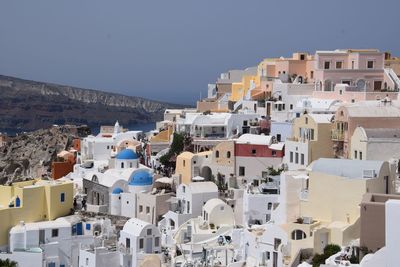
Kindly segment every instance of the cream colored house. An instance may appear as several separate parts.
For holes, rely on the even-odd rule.
[[[288,138],[285,143],[285,161],[288,165],[289,170],[304,169],[312,162],[320,158],[328,158],[333,157],[332,147],[333,143],[330,136],[333,114],[305,114],[295,119],[293,123],[293,132],[292,137]]]
[[[389,160],[399,153],[400,149],[400,128],[371,128],[357,127],[354,132],[351,138],[350,155],[350,159],[361,160]]]
[[[291,253],[292,257],[296,257],[300,249],[309,248],[313,248],[315,253],[321,253],[326,245],[333,243],[343,246],[348,245],[351,241],[360,237],[360,210],[359,206],[365,193],[390,193],[394,191],[393,184],[394,176],[390,171],[389,163],[382,161],[360,161],[340,159],[332,159],[322,158],[312,163],[310,167],[311,171],[309,174],[308,195],[303,195],[300,202],[299,213],[300,215],[296,222],[290,222],[283,226],[292,240]]]
[[[179,175],[182,183],[188,184],[192,182],[192,178],[198,176],[205,178],[205,180],[212,180],[212,172],[210,166],[212,159],[212,151],[207,151],[194,154],[190,152],[185,151],[178,155],[176,162],[176,169],[175,174]]]

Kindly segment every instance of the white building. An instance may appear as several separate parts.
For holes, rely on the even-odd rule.
[[[82,245],[88,246],[94,244],[96,237],[109,237],[114,235],[110,220],[94,220],[83,222],[80,216],[75,216],[62,217],[52,221],[29,223],[22,222],[10,230],[9,253],[5,254],[0,254],[0,259],[8,258],[17,262],[21,267],[28,266],[47,266],[56,267],[71,266],[78,267],[79,250]]]
[[[180,184],[176,191],[176,198],[171,200],[171,210],[164,214],[163,218],[159,223],[159,227],[162,234],[162,244],[165,246],[173,246],[173,241],[172,237],[180,226],[191,218],[195,218],[202,215],[202,206],[209,200],[214,198],[218,198],[218,189],[214,182],[194,182],[187,185],[185,184]]]
[[[176,124],[177,132],[184,132],[190,134],[193,138],[208,139],[224,139],[231,138],[232,136],[248,132],[250,128],[250,122],[255,121],[261,118],[260,115],[253,113],[215,113],[206,115],[201,113],[188,113],[185,118],[178,119]]]
[[[126,222],[120,234],[119,242],[118,246],[120,251],[120,266],[124,267],[128,267],[139,266],[141,261],[143,261],[144,257],[149,254],[159,254],[161,251],[161,239],[159,230],[156,226],[140,220],[135,218],[132,218]]]
[[[203,208],[201,217],[193,218],[181,225],[174,236],[174,240],[176,244],[176,248],[180,250],[183,255],[175,257],[172,261],[173,264],[185,264],[189,262],[197,264],[208,264],[208,266],[214,266],[219,264],[225,266],[234,261],[235,253],[230,247],[229,243],[235,233],[241,231],[241,229],[235,229],[235,225],[234,214],[232,208],[220,199],[215,198],[207,201]],[[206,250],[206,257],[204,257],[204,250]]]
[[[243,261],[246,263],[246,266],[253,267],[263,266],[268,267],[279,267],[288,266],[289,262],[285,261],[285,256],[288,255],[288,246],[290,246],[287,234],[281,227],[273,224],[264,224],[255,228],[244,230],[244,239],[241,243],[245,244],[241,252]]]
[[[144,191],[151,191],[153,183],[153,170],[143,165],[139,164],[138,157],[134,151],[130,149],[124,149],[115,156],[115,168],[104,170],[106,171],[94,171],[85,173],[82,185],[83,191],[87,196],[87,211],[107,213],[129,217],[134,217],[136,214],[136,193]]]

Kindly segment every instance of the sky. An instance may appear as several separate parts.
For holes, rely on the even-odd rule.
[[[0,0],[0,74],[34,80],[102,90],[174,103],[192,104],[207,92],[207,84],[215,82],[220,73],[232,69],[241,69],[258,64],[264,57],[290,56],[294,51],[309,51],[343,48],[377,48],[400,56],[400,24],[398,13],[400,1],[396,0],[225,0],[77,0],[60,1],[55,0]]]

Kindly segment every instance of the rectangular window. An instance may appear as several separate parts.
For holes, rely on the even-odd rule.
[[[143,249],[144,247],[144,240],[145,239],[141,238],[139,240],[139,249]]]
[[[359,159],[362,160],[362,152],[360,150],[359,155]]]
[[[311,71],[310,74],[310,78],[313,79],[314,77],[314,71]]]
[[[354,152],[354,159],[358,159],[357,158],[358,151],[356,149]]]
[[[324,64],[324,69],[330,69],[330,61],[325,61]]]
[[[152,229],[147,229],[147,235],[152,235]]]
[[[302,152],[301,157],[301,165],[304,165],[304,155]]]
[[[314,129],[310,129],[310,140],[314,140]]]
[[[126,248],[130,248],[130,238],[126,238]]]
[[[59,232],[58,229],[52,229],[52,237],[58,237]]]
[[[298,164],[299,162],[299,153],[296,152],[295,155],[295,163]]]
[[[368,61],[367,62],[367,69],[373,69],[374,67],[374,61],[370,60]]]
[[[293,163],[293,152],[290,152],[290,163]]]
[[[91,224],[87,223],[86,226],[86,230],[90,230],[91,228]]]
[[[139,205],[139,212],[142,213],[143,211],[143,206],[141,205]]]
[[[340,83],[344,84],[351,85],[351,80],[342,80],[342,82]]]
[[[183,160],[183,167],[185,167],[185,160]]]
[[[150,207],[148,206],[146,206],[146,214],[150,214]]]
[[[252,154],[255,155],[256,155],[256,149],[252,149]]]
[[[343,65],[342,67],[343,63],[342,61],[337,61],[336,64],[336,69],[342,69]]]
[[[244,176],[245,174],[245,167],[241,166],[239,168],[239,176]]]
[[[159,247],[160,243],[160,238],[159,237],[155,237],[154,241],[154,245],[155,247]]]
[[[65,202],[65,193],[61,193],[60,197],[60,201],[63,202]]]

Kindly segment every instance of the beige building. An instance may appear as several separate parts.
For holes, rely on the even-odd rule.
[[[212,169],[214,174],[218,174],[219,173],[227,178],[233,176],[235,173],[235,142],[231,140],[229,141],[223,141],[216,145],[213,150],[212,159]]]
[[[288,165],[289,170],[304,169],[312,162],[320,158],[329,158],[333,157],[332,147],[333,143],[330,136],[333,114],[305,114],[294,120],[292,129],[293,129],[292,137],[288,138],[285,143],[285,161]]]
[[[174,194],[171,192],[166,193],[165,190],[159,190],[154,192],[141,192],[137,194],[136,206],[137,214],[137,218],[143,221],[156,225],[161,220],[163,215],[169,211],[170,206],[168,201]]]
[[[386,194],[376,194],[366,193],[363,198],[360,207],[360,247],[365,247],[369,251],[375,252],[386,245],[385,242],[385,216],[386,218],[385,209],[385,203],[390,199],[400,199],[400,195]]]
[[[306,248],[313,248],[315,253],[321,253],[327,244],[337,244],[342,246],[349,245],[351,241],[360,238],[360,210],[359,206],[365,193],[390,193],[394,191],[393,185],[394,175],[391,174],[389,164],[383,161],[359,161],[340,159],[330,159],[322,158],[312,163],[310,169],[308,187],[308,194],[303,194],[300,204],[299,217],[295,222],[289,223],[284,226],[292,240],[292,257],[295,257],[300,250]]]
[[[357,160],[389,160],[399,153],[400,149],[400,128],[371,128],[357,127],[354,132],[351,138],[350,158]]]
[[[176,162],[176,167],[175,174],[179,175],[181,183],[188,184],[192,182],[192,178],[198,176],[205,178],[205,180],[212,180],[212,172],[210,166],[212,155],[212,151],[207,151],[194,154],[190,152],[186,151],[178,155]]]

